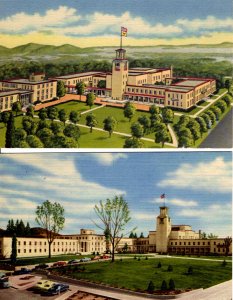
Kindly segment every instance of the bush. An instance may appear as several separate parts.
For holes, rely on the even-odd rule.
[[[223,265],[225,267],[227,264],[228,263],[224,260],[222,263],[222,267]]]
[[[167,290],[167,284],[165,280],[163,280],[161,286],[161,290]]]
[[[155,288],[155,287],[152,281],[150,281],[148,285],[147,291],[149,292],[153,292]]]
[[[148,260],[148,257],[146,255],[145,260]]]
[[[162,266],[160,261],[157,266],[159,268],[163,267]]]
[[[193,273],[193,267],[191,265],[188,269],[187,275],[192,275]]]
[[[172,265],[169,265],[167,270],[168,272],[172,272],[173,270],[173,269]]]
[[[140,261],[141,260],[139,256],[138,261]]]
[[[169,284],[169,290],[175,290],[175,284],[173,279],[170,279]]]

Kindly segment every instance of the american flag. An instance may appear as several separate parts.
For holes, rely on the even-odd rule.
[[[165,194],[161,194],[160,198],[163,199],[165,198]]]

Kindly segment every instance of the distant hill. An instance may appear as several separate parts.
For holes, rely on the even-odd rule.
[[[47,237],[46,230],[42,228],[38,227],[33,227],[35,228],[31,228],[31,233],[30,237],[36,237],[43,238],[41,237],[45,238],[44,237],[46,238]],[[10,236],[6,234],[6,230],[0,228],[0,237],[5,236]],[[57,235],[60,236],[60,234]]]
[[[21,56],[26,55],[30,56],[37,55],[37,56],[44,55],[72,55],[77,54],[94,52],[99,50],[103,48],[114,48],[114,46],[106,46],[98,47],[82,48],[72,45],[68,44],[60,45],[62,46],[47,45],[32,43],[27,44],[18,46],[13,48],[8,48],[0,45],[0,55],[19,55]],[[146,46],[146,48],[153,47],[173,48],[182,47],[187,47],[210,48],[226,48],[233,47],[233,43],[229,42],[226,42],[218,44],[199,44],[179,45],[173,46],[175,45],[166,45],[150,46]],[[145,46],[126,46],[124,47],[131,48],[142,48]]]

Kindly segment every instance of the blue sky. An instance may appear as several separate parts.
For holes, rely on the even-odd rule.
[[[78,233],[81,228],[96,228],[92,221],[97,221],[93,208],[99,201],[115,195],[123,195],[130,207],[132,220],[128,226],[127,231],[136,226],[138,234],[143,231],[146,236],[149,230],[155,230],[155,223],[161,203],[160,195],[166,193],[166,203],[169,207],[172,224],[183,224],[192,225],[195,230],[201,229],[209,233],[214,233],[220,236],[231,235],[232,164],[231,163],[231,152],[180,152],[142,153],[64,153],[4,154],[0,155],[0,187],[1,191],[0,206],[0,227],[5,228],[8,218],[22,218],[25,222],[29,221],[32,227],[36,225],[34,213],[37,205],[48,199],[53,202],[57,201],[64,206],[66,213],[66,223],[63,233]]]
[[[128,36],[126,43],[130,45],[152,45],[160,43],[170,43],[170,44],[198,42],[202,43],[207,42],[214,42],[230,41],[230,34],[233,28],[232,15],[232,1],[228,0],[189,0],[185,1],[181,0],[167,0],[163,1],[159,0],[97,0],[69,0],[65,1],[57,0],[41,0],[37,1],[21,0],[1,0],[0,5],[0,35],[2,43],[9,46],[24,42],[45,42],[50,41],[51,44],[61,44],[62,42],[68,42],[76,45],[85,46],[116,44],[120,29],[120,25],[128,28]],[[9,38],[14,35],[14,40]]]

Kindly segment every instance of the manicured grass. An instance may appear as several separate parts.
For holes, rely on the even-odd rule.
[[[200,111],[202,108],[198,107],[194,107],[196,108],[192,109],[192,111],[185,113],[188,115],[193,115]]]
[[[164,280],[168,283],[171,278],[174,280],[176,289],[189,289],[206,288],[211,286],[231,279],[231,263],[229,263],[224,267],[221,262],[192,260],[188,259],[171,258],[147,259],[149,260],[142,259],[139,261],[133,258],[129,259],[117,260],[113,263],[108,261],[104,262],[98,262],[90,264],[85,264],[85,270],[81,272],[77,270],[77,267],[69,267],[66,273],[63,268],[61,272],[78,279],[84,279],[99,283],[104,283],[112,286],[143,291],[147,289],[149,281],[153,281],[156,290],[160,290],[162,281]],[[193,275],[186,275],[189,266],[192,266],[193,270]],[[168,272],[167,269],[170,264],[173,268],[173,272]],[[159,260],[162,265],[161,269],[157,267]]]
[[[204,101],[206,102],[200,103],[202,104],[197,104],[198,106],[202,106],[202,107],[206,106],[211,102]]]

